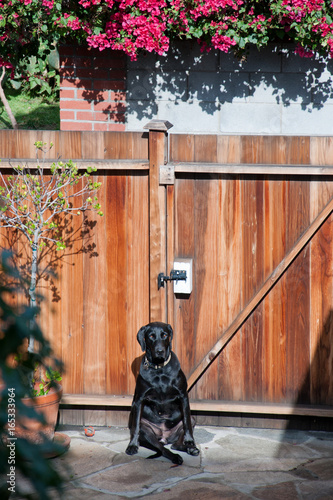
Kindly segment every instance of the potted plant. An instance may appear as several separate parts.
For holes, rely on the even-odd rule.
[[[94,181],[91,176],[97,169],[89,166],[85,171],[79,171],[77,165],[70,160],[65,163],[61,162],[55,162],[45,168],[45,155],[49,150],[43,142],[38,141],[35,143],[37,164],[32,167],[26,166],[12,166],[12,174],[5,176],[0,170],[0,227],[9,229],[16,234],[20,233],[25,238],[27,251],[29,257],[27,270],[29,306],[36,312],[40,311],[36,289],[38,270],[46,254],[45,249],[49,250],[53,246],[59,252],[66,248],[65,238],[60,230],[61,225],[66,215],[79,216],[87,210],[92,210],[102,216],[101,208],[96,194],[102,184]],[[33,393],[36,389],[35,383],[44,385],[45,392],[45,379],[56,372],[47,369],[36,378],[36,363],[38,368],[40,362],[38,348],[35,344],[35,338],[32,334],[28,340],[28,347],[16,360],[16,368],[30,381],[31,393],[26,395],[31,399],[26,404],[36,406],[39,398],[50,398],[56,391],[50,387],[50,394],[44,394]],[[41,162],[38,158],[41,152],[43,157]],[[59,374],[56,379],[59,383]],[[49,380],[46,385],[51,385]]]
[[[60,372],[49,366],[44,365],[39,361],[35,363],[35,367],[33,371],[33,377],[30,383],[30,371],[22,368],[26,366],[21,354],[15,361],[16,368],[21,374],[21,378],[25,377],[24,372],[26,372],[27,385],[29,389],[27,395],[22,399],[22,403],[27,407],[33,408],[38,416],[37,418],[26,417],[26,416],[18,417],[16,421],[15,433],[16,437],[23,437],[33,443],[40,444],[47,441],[51,442],[55,441],[59,446],[57,452],[51,447],[50,451],[47,451],[47,455],[53,456],[64,451],[69,447],[70,441],[68,436],[60,432],[55,433],[55,429],[57,421],[59,406],[62,394],[62,387],[60,383],[62,379]],[[31,359],[31,352],[29,356]]]

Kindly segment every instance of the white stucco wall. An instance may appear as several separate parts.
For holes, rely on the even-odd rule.
[[[168,120],[173,124],[172,133],[258,134],[285,135],[333,135],[333,61],[320,58],[300,58],[284,47],[271,46],[259,52],[255,50],[251,52],[246,61],[240,62],[231,55],[213,51],[201,55],[198,43],[183,42],[173,45],[166,57],[152,55],[140,56],[137,61],[128,61],[127,70],[127,130],[141,130],[149,120],[155,118]]]

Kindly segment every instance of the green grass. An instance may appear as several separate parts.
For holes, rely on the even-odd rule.
[[[19,129],[42,130],[60,130],[60,111],[59,102],[55,101],[51,102],[47,102],[39,97],[32,97],[19,91],[9,90],[6,89],[6,96],[13,113],[17,121]],[[2,103],[0,102],[0,129],[12,129],[11,123]]]

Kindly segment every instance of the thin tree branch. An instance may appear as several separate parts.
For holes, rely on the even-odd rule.
[[[13,129],[18,129],[18,125],[5,94],[4,90],[3,89],[3,81],[5,76],[6,70],[5,66],[3,66],[2,69],[2,73],[0,77],[0,98],[8,115],[12,125]]]

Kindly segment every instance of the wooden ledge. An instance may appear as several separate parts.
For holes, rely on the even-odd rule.
[[[65,406],[63,405],[86,406],[106,406],[113,407],[111,406],[119,407],[123,406],[126,407],[130,407],[132,403],[133,396],[119,396],[107,395],[67,394],[63,394],[60,405]]]
[[[299,164],[232,164],[192,163],[175,162],[167,164],[167,165],[174,168],[175,173],[179,173],[212,174],[257,175],[266,175],[279,176],[283,175],[310,176],[333,176],[333,165],[321,165]]]
[[[198,400],[190,401],[191,410],[195,411],[204,412],[231,413],[251,414],[272,415],[324,417],[333,417],[333,406],[301,405],[296,404],[260,403],[237,402]],[[132,403],[133,396],[94,395],[74,394],[64,394],[61,401],[61,407],[66,406],[94,406],[123,407],[130,408]]]
[[[185,163],[181,163],[173,162],[165,164],[159,166],[159,181],[161,185],[173,185],[175,182],[175,175],[180,173],[185,174],[228,175],[259,175],[282,176],[333,176],[333,165],[324,166],[310,165],[290,165],[268,164],[221,164]]]
[[[111,159],[107,160],[81,159],[72,159],[71,161],[80,169],[85,169],[88,167],[95,167],[99,170],[149,170],[149,164],[148,160],[125,160]],[[19,165],[23,167],[28,167],[32,169],[39,165],[46,170],[51,168],[53,164],[61,162],[65,164],[70,160],[62,159],[49,159],[44,161],[40,160],[38,161],[30,159],[18,159],[14,158],[9,160],[7,159],[0,161],[0,169],[11,169],[15,166]]]

